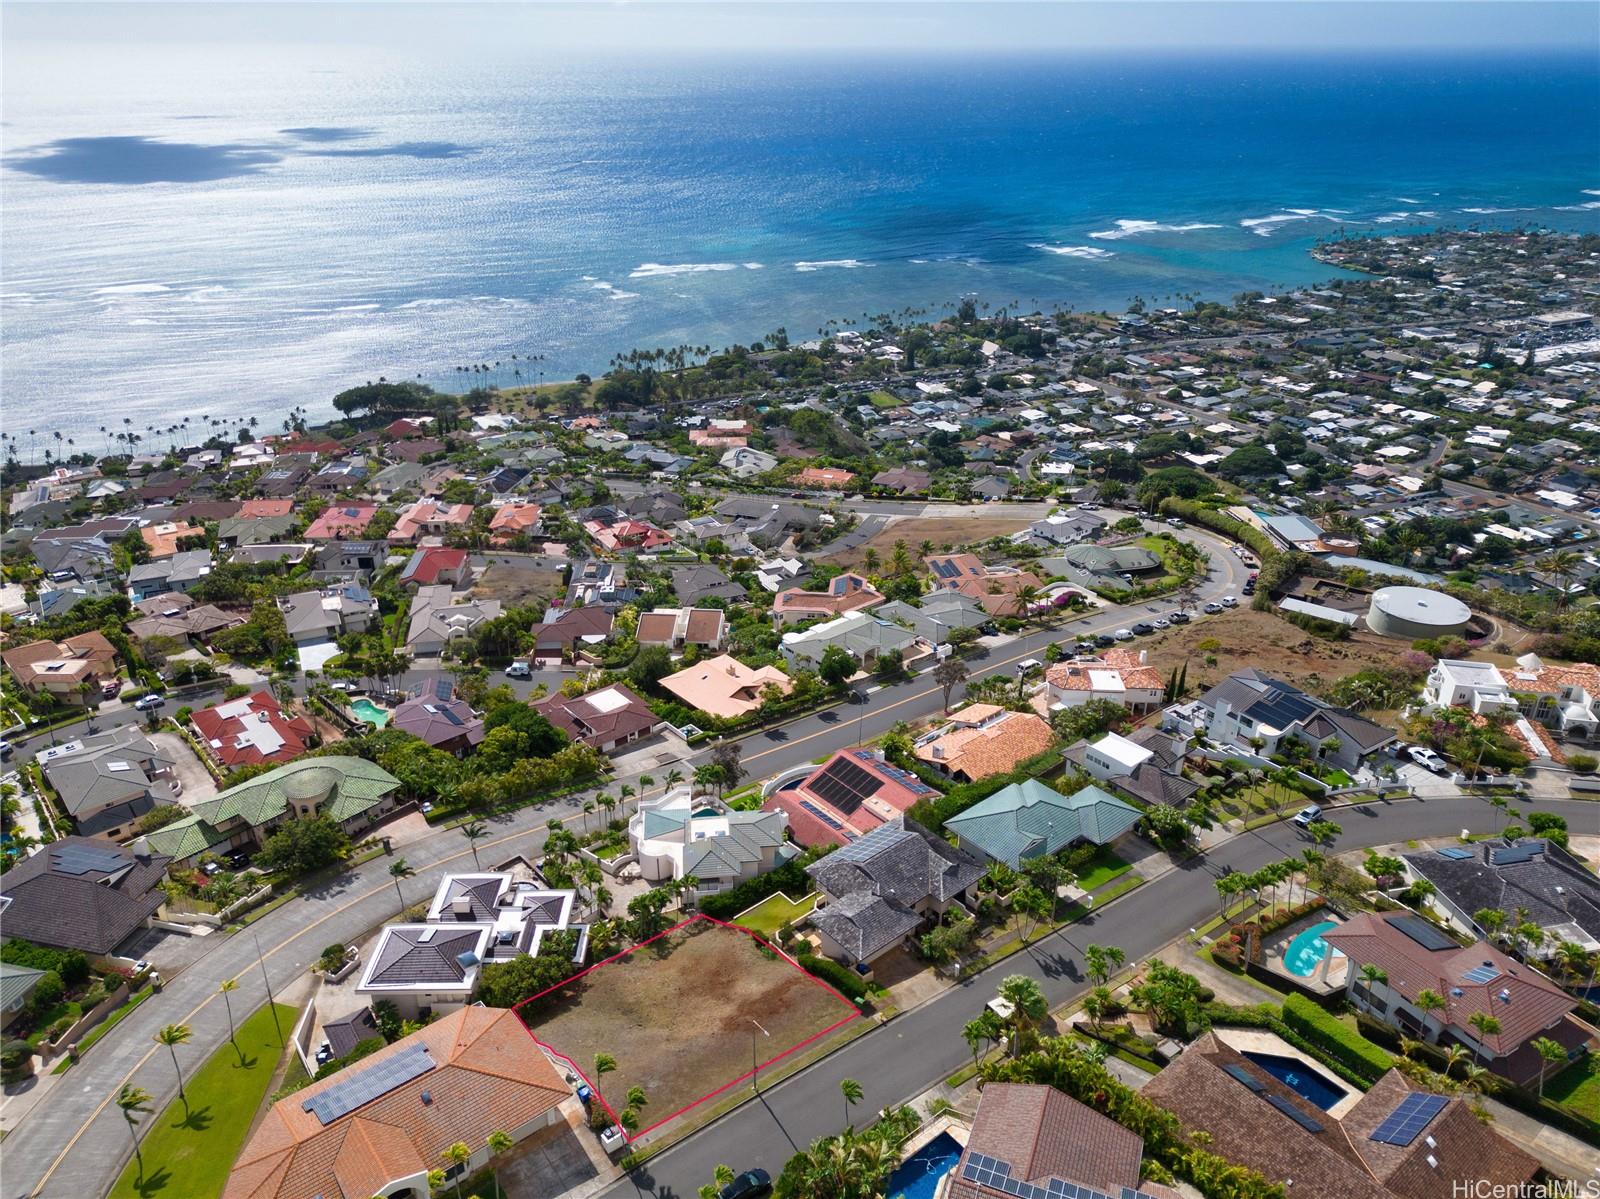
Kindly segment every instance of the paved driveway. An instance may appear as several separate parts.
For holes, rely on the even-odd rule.
[[[215,780],[183,737],[174,732],[158,732],[149,736],[150,741],[174,762],[174,772],[182,786],[180,802],[186,807],[214,797],[218,790]]]
[[[119,948],[123,957],[150,961],[166,980],[204,955],[211,947],[208,943],[208,937],[218,935],[208,930],[187,934],[162,929],[146,929]]]
[[[586,1128],[564,1121],[532,1136],[514,1151],[512,1157],[500,1169],[501,1186],[509,1199],[553,1199],[580,1188],[589,1189],[603,1180],[597,1162],[605,1162],[599,1155],[597,1138]],[[584,1137],[594,1145],[592,1152],[584,1142]],[[580,1118],[581,1112],[568,1116],[573,1120]]]

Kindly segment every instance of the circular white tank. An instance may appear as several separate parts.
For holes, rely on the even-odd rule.
[[[1410,640],[1439,637],[1459,633],[1465,629],[1471,616],[1470,609],[1462,601],[1441,592],[1414,586],[1389,586],[1373,593],[1366,619],[1369,629],[1382,635]]]

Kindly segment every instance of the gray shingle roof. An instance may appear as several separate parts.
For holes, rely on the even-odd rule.
[[[481,925],[455,927],[427,926],[389,926],[377,950],[377,958],[364,982],[377,986],[401,986],[430,983],[459,984],[464,980],[467,968],[458,960],[460,954],[475,952],[484,930]]]

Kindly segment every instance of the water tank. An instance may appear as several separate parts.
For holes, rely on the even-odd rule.
[[[1462,601],[1441,592],[1414,586],[1389,586],[1373,593],[1365,622],[1371,630],[1382,635],[1410,640],[1439,637],[1460,633],[1465,629],[1471,616],[1470,609]]]

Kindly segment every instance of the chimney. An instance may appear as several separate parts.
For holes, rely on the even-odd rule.
[[[142,862],[148,862],[152,856],[148,836],[141,836],[132,842],[129,847],[135,858]]]
[[[452,898],[452,912],[458,920],[471,920],[471,899],[469,895],[461,894]]]

